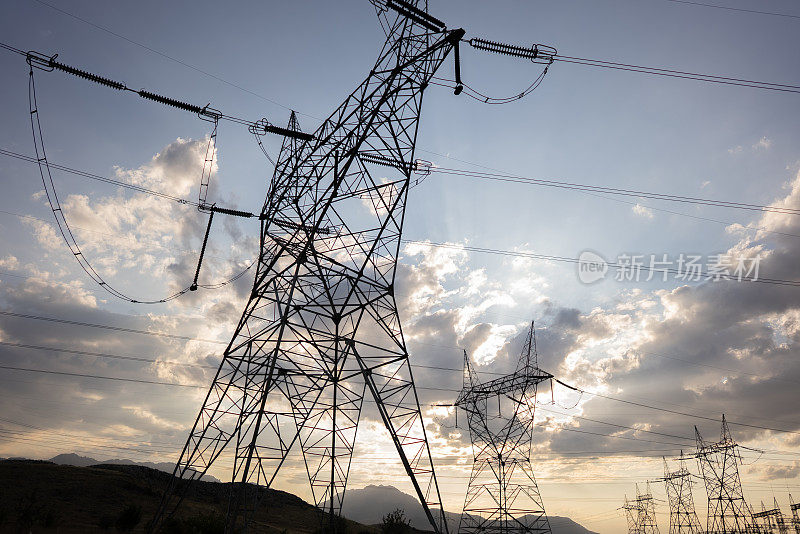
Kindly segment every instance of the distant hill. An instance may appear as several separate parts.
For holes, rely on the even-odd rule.
[[[171,478],[171,466],[167,464],[136,465],[128,460],[116,460],[100,463],[93,459],[72,454],[56,456],[52,461],[16,459],[0,460],[0,532],[25,532],[70,534],[114,531],[116,523],[127,508],[141,509],[141,520],[131,532],[142,532],[158,506],[163,492]],[[348,533],[353,534],[381,534],[376,526],[386,514],[398,508],[402,508],[416,530],[427,532],[430,528],[421,506],[416,498],[392,486],[373,486],[347,491],[343,513],[348,520]],[[211,481],[197,481],[190,488],[173,524],[163,532],[174,534],[213,534],[222,531],[222,521],[227,507],[230,484]],[[261,505],[255,517],[253,532],[269,534],[319,534],[321,514],[316,507],[291,494],[276,490],[266,490]],[[553,534],[595,534],[568,518],[550,515]],[[459,514],[447,512],[446,516],[452,533],[458,528]]]
[[[379,524],[384,516],[396,509],[402,509],[413,527],[423,530],[430,529],[429,523],[422,507],[417,498],[402,491],[392,485],[370,485],[361,489],[347,490],[342,513],[347,518],[360,523],[372,525]],[[553,534],[596,534],[567,517],[553,516],[548,516],[550,521]],[[460,514],[446,511],[445,515],[451,532],[457,531]]]
[[[58,465],[68,465],[80,467],[86,467],[94,465],[129,465],[142,466],[172,474],[175,466],[175,463],[163,462],[158,463],[148,462],[137,462],[126,459],[116,459],[101,461],[88,457],[81,456],[73,453],[67,454],[60,454],[48,460],[49,461]],[[222,482],[214,476],[206,474],[202,476],[202,480],[213,482]]]
[[[0,460],[0,533],[34,532],[67,534],[117,532],[117,525],[127,508],[141,509],[141,517],[132,533],[144,533],[146,524],[154,515],[171,475],[146,466],[105,464],[84,467],[58,465],[45,460]],[[170,534],[214,534],[223,532],[223,519],[227,507],[230,484],[198,480],[191,486],[175,519],[163,532]],[[316,507],[291,494],[276,490],[265,490],[261,505],[255,515],[251,532],[270,534],[315,534],[320,530],[321,514]],[[380,534],[377,528],[348,522],[347,531],[353,534]]]

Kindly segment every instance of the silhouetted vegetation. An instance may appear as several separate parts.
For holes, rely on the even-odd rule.
[[[410,529],[409,520],[406,518],[403,510],[398,508],[386,515],[382,519],[381,530],[383,534],[406,534]]]

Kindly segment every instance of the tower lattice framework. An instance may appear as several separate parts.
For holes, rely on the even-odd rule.
[[[550,533],[551,529],[531,465],[530,453],[537,385],[553,376],[538,368],[534,325],[532,323],[515,372],[489,382],[479,382],[468,355],[464,352],[464,379],[463,388],[455,404],[466,412],[474,456],[474,461],[459,527],[459,534],[514,533]],[[507,411],[504,415],[500,410],[504,403]],[[499,413],[494,415],[495,405]]]
[[[800,503],[794,503],[791,494],[789,496],[790,504],[790,508],[792,515],[791,523],[794,529],[796,534],[800,534]]]
[[[670,472],[666,459],[664,459],[664,475],[662,479],[665,483],[670,513],[669,520],[669,534],[702,534],[702,528],[696,513],[692,489],[692,475],[687,469],[684,458],[679,458],[679,469]]]
[[[388,39],[368,76],[314,133],[312,140],[287,137],[282,146],[261,215],[260,248],[258,267],[250,297],[178,461],[175,475],[150,530],[155,530],[177,509],[190,481],[203,476],[214,463],[230,462],[232,485],[226,521],[228,533],[253,526],[254,512],[265,487],[271,486],[292,448],[300,447],[315,502],[333,521],[340,513],[365,394],[373,400],[434,531],[447,532],[439,490],[395,300],[395,271],[410,181],[415,165],[415,144],[424,89],[464,31],[448,29],[425,11],[426,2],[390,0],[384,4],[373,2]],[[292,113],[288,130],[300,129]]]
[[[705,442],[695,426],[697,455],[708,498],[707,534],[734,534],[755,532],[751,511],[744,497],[739,472],[741,457],[737,444],[732,437],[724,414],[722,420],[720,441],[713,443]]]
[[[650,485],[648,481],[645,493],[641,493],[637,484],[636,488],[637,496],[635,501],[637,508],[637,532],[641,534],[659,534],[655,510],[655,500],[650,489]]]
[[[626,495],[622,509],[625,514],[628,534],[642,534],[639,525],[639,504],[635,501],[630,501]]]
[[[769,509],[761,501],[761,511],[753,513],[755,531],[761,534],[789,534],[789,529],[776,498],[773,498],[773,507]]]

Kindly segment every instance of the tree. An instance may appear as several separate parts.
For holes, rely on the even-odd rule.
[[[405,517],[404,510],[398,508],[384,516],[382,520],[381,530],[383,534],[404,534],[410,530],[409,520]]]

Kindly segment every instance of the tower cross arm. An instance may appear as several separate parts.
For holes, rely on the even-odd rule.
[[[484,399],[517,391],[526,391],[542,382],[546,381],[554,377],[551,374],[539,369],[535,369],[531,371],[513,373],[488,382],[481,383],[469,388],[462,390],[454,405],[462,407]]]

